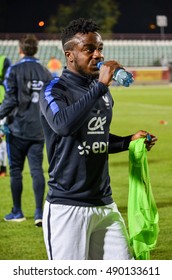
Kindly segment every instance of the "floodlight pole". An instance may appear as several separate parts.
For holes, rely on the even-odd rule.
[[[164,26],[161,26],[160,29],[161,38],[164,38]]]

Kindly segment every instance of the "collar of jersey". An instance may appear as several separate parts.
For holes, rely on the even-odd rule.
[[[68,79],[70,79],[72,83],[77,84],[81,86],[87,86],[91,84],[94,80],[95,79],[90,79],[86,77],[78,75],[75,73],[71,71],[66,68],[63,71],[63,75]]]
[[[28,56],[24,56],[20,61],[20,63],[25,62],[35,62],[40,63],[39,59],[38,59],[34,57]]]

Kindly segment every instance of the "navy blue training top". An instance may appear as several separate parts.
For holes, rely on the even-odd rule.
[[[34,57],[25,56],[21,59],[15,64],[9,67],[6,73],[4,82],[5,90],[5,94],[4,99],[0,107],[0,119],[7,117],[7,121],[10,132],[15,136],[24,139],[33,141],[42,141],[44,137],[41,124],[40,117],[39,95],[42,88],[45,83],[51,81],[52,77],[51,73],[43,66],[41,64],[39,60]]]
[[[112,117],[112,111],[113,101],[108,88],[104,84],[94,80],[90,80],[85,77],[80,76],[64,68],[61,78],[54,78],[42,91],[40,95],[40,104],[42,115],[42,122],[46,143],[49,166],[49,191],[46,199],[51,203],[81,206],[98,206],[113,203],[108,168],[108,153],[113,153],[127,150],[132,136],[121,137],[109,134],[109,129]]]

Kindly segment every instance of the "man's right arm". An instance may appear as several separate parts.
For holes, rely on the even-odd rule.
[[[14,73],[12,68],[9,68],[6,74],[6,77],[4,81],[5,90],[5,94],[4,99],[1,105],[0,106],[0,119],[1,119],[9,115],[12,110],[18,105],[17,94],[17,86],[15,80],[15,73]]]
[[[94,105],[98,98],[106,93],[109,89],[102,83],[98,82],[85,94],[78,100],[70,105],[68,105],[65,99],[62,95],[57,93],[53,94],[51,90],[47,87],[45,91],[41,93],[40,98],[40,104],[42,113],[52,129],[59,135],[64,136],[72,135],[74,133],[80,128],[87,117],[91,109]]]

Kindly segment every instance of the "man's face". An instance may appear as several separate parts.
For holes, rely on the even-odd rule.
[[[99,61],[103,61],[104,57],[102,53],[103,48],[103,44],[101,36],[98,33],[94,32],[90,32],[87,34],[83,34],[79,33],[75,35],[75,36],[72,40],[73,46],[72,50],[68,51],[65,51],[67,59],[67,68],[72,71],[80,75],[88,77],[97,78],[99,75],[99,71],[96,65]]]

